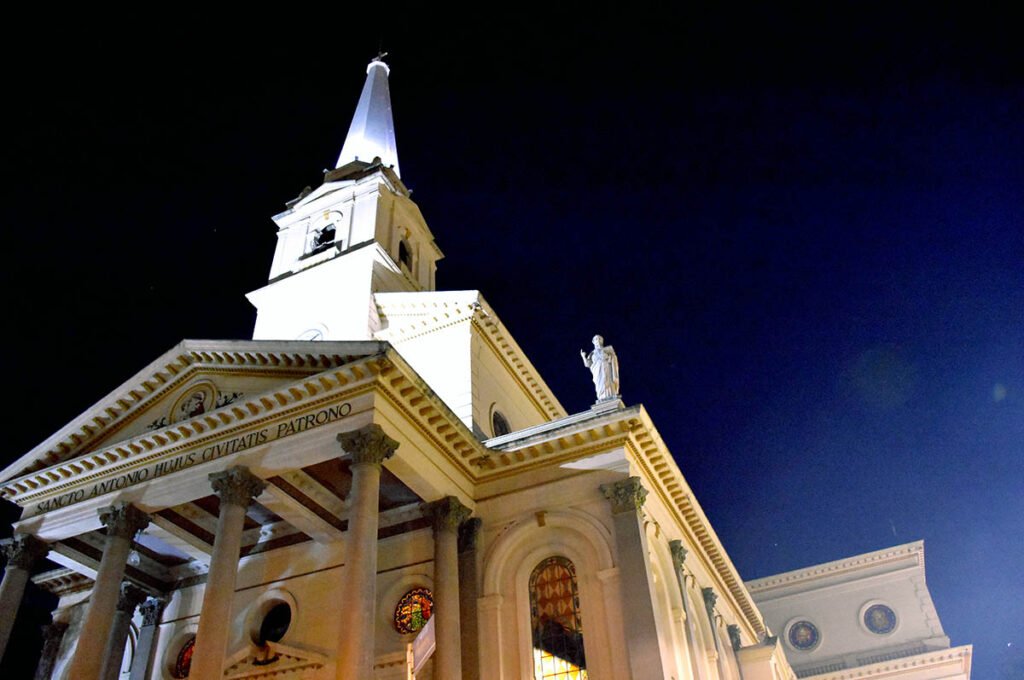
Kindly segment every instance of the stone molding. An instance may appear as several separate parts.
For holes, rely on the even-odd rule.
[[[669,543],[670,550],[674,567],[679,574],[682,575],[685,561],[688,553],[681,540],[671,540]]]
[[[474,551],[477,549],[478,540],[482,523],[482,519],[478,517],[471,517],[462,523],[459,529],[458,546],[458,551],[460,554]]]
[[[27,571],[32,569],[38,560],[46,556],[49,551],[49,545],[45,542],[30,534],[19,533],[10,538],[0,541],[0,550],[7,559],[6,568],[21,568]]]
[[[219,496],[221,504],[229,504],[247,507],[255,497],[260,495],[266,487],[267,483],[242,466],[235,466],[217,473],[211,473],[208,477],[214,492]]]
[[[98,509],[101,523],[106,527],[107,536],[131,539],[148,525],[151,519],[149,515],[129,503],[121,503]]]
[[[386,460],[393,456],[399,445],[397,441],[388,436],[380,425],[372,423],[355,431],[340,433],[337,438],[343,451],[351,455],[352,465],[370,464],[379,466]]]
[[[455,532],[459,530],[460,525],[469,518],[472,512],[469,508],[465,506],[455,496],[448,496],[439,500],[424,504],[424,515],[431,517],[435,533],[443,531]]]
[[[146,599],[148,594],[140,588],[130,583],[122,583],[119,594],[117,605],[117,610],[131,614],[134,613],[135,609]]]
[[[611,503],[613,515],[627,512],[640,510],[644,504],[648,491],[643,486],[639,477],[634,476],[617,482],[601,485],[600,488],[604,495]]]

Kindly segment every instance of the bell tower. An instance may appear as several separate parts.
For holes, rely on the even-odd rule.
[[[389,87],[389,67],[379,56],[368,64],[366,80],[335,169],[326,173],[321,187],[307,191],[286,205],[287,209],[272,218],[278,227],[278,239],[267,285],[246,295],[258,312],[252,339],[315,340],[369,340],[380,326],[373,295],[379,292],[414,292],[435,290],[436,262],[443,257],[420,211],[400,178]]]

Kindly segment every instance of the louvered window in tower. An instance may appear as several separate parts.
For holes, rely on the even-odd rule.
[[[587,676],[575,565],[567,558],[556,556],[545,559],[534,569],[529,581],[533,648],[534,680],[587,680]]]

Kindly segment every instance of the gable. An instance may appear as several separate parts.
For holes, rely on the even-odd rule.
[[[266,392],[274,387],[384,350],[387,344],[378,342],[231,341],[185,340],[166,352],[59,430],[0,472],[1,482],[85,455],[96,450],[227,405],[247,394]]]

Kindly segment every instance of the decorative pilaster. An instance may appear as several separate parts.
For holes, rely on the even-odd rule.
[[[462,679],[461,632],[459,602],[458,545],[458,534],[460,526],[471,515],[471,510],[462,504],[456,497],[449,496],[440,500],[425,504],[423,512],[433,520],[435,546],[434,573],[434,607],[436,650],[434,673],[439,678]]]
[[[340,680],[372,677],[374,657],[374,626],[365,624],[376,620],[376,586],[379,492],[381,468],[384,461],[394,455],[399,443],[387,435],[379,425],[371,424],[358,430],[339,434],[337,438],[344,452],[351,457],[352,484],[348,499],[349,519],[345,550],[345,567],[343,573],[342,599],[338,602],[339,620],[339,638],[336,677]]]
[[[167,601],[166,597],[156,597],[150,596],[140,607],[143,621],[139,633],[138,643],[132,665],[129,680],[148,680],[150,667],[161,616]]]
[[[636,678],[662,678],[666,676],[663,668],[659,639],[668,639],[659,634],[655,613],[653,581],[647,558],[649,553],[641,510],[647,495],[639,477],[630,477],[620,481],[603,485],[599,488],[610,504],[615,535],[615,540],[620,578],[621,605],[631,677]]]
[[[129,583],[122,583],[114,619],[104,655],[104,663],[101,677],[105,680],[116,680],[121,668],[131,623],[136,607],[148,596],[143,590]]]
[[[716,622],[715,611],[718,596],[711,587],[705,587],[701,590],[708,616],[709,625],[715,648],[719,673],[720,677],[726,677],[726,668],[727,662],[723,650],[723,646],[719,638],[718,626]]]
[[[698,680],[704,680],[707,672],[703,661],[697,653],[697,636],[695,628],[695,622],[686,581],[685,562],[688,553],[681,540],[671,540],[669,546],[679,589],[684,619],[684,637],[687,649],[687,658],[690,664],[692,677]]]
[[[148,515],[127,502],[98,510],[100,519],[107,529],[106,545],[95,580],[68,677],[78,680],[100,680],[105,652],[111,633],[123,579],[132,542],[136,534],[147,526],[150,520]]]
[[[60,621],[55,621],[42,627],[43,644],[39,662],[33,680],[50,680],[58,657],[61,644],[68,627],[68,623]]]
[[[2,659],[17,614],[20,606],[31,570],[38,560],[45,556],[49,549],[46,543],[29,534],[17,534],[10,538],[0,541],[0,549],[6,559],[6,564],[3,579],[0,585],[0,659]]]
[[[706,587],[701,589],[701,590],[708,616],[712,623],[713,628],[714,626],[714,611],[718,597],[713,588],[710,587]]]
[[[733,651],[738,651],[742,646],[742,642],[740,629],[737,624],[728,624],[727,629]]]
[[[232,611],[245,514],[253,498],[261,493],[267,484],[244,467],[237,466],[209,475],[211,486],[221,500],[213,548],[205,588],[191,671],[191,675],[198,678],[218,678],[222,676],[229,635],[233,632]]]
[[[460,525],[458,536],[458,567],[462,676],[463,680],[480,680],[479,637],[479,617],[477,603],[480,589],[478,571],[477,546],[482,520],[477,517],[471,517]]]

